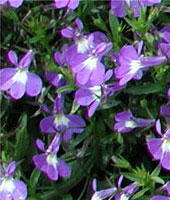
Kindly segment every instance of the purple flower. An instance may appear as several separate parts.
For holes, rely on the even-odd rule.
[[[60,134],[56,134],[53,139],[51,143],[45,151],[44,144],[41,140],[37,139],[36,144],[38,149],[39,149],[45,153],[42,154],[33,156],[33,161],[36,167],[46,175],[49,179],[54,181],[58,180],[59,176],[65,178],[70,176],[71,172],[69,165],[68,165],[62,160],[58,158],[57,157],[57,153],[59,149],[61,140],[61,136]]]
[[[92,86],[89,84],[83,87],[81,87],[76,91],[75,96],[75,100],[77,104],[83,106],[87,106],[87,115],[88,117],[92,117],[97,108],[104,100],[106,101],[108,97],[113,95],[114,93],[122,88],[119,84],[115,83],[109,84],[105,84],[106,81],[110,79],[113,73],[112,70],[108,70],[102,79],[102,83],[103,84],[99,85]]]
[[[87,51],[84,53],[77,53],[75,45],[71,46],[68,51],[69,66],[70,66],[72,71],[75,75],[75,80],[78,86],[79,85],[85,85],[90,82],[91,84],[95,85],[99,85],[101,84],[103,80],[102,79],[105,72],[105,68],[101,61],[103,55],[107,53],[111,47],[111,43],[107,43],[103,42],[95,46],[94,41],[94,36],[92,33],[88,38],[88,51]]]
[[[140,55],[141,53],[142,48],[143,44],[141,41],[139,44],[138,42],[138,46],[137,50],[131,45],[127,45],[122,48],[119,53],[118,58],[118,67],[115,68],[115,75],[118,80],[120,85],[123,85],[130,81],[132,79],[139,80],[141,79],[143,75],[143,71],[146,71],[148,68],[149,67],[162,64],[166,59],[167,58],[163,56],[149,57],[145,57],[142,55]]]
[[[165,191],[169,196],[170,194],[170,181],[168,181],[163,187]]]
[[[61,30],[61,35],[65,38],[71,38],[73,39],[75,43],[74,48],[75,48],[77,53],[82,53],[82,54],[88,51],[90,47],[89,46],[88,37],[89,39],[90,35],[93,35],[94,39],[93,42],[94,44],[92,45],[96,46],[101,43],[103,42],[108,43],[109,41],[109,40],[106,35],[101,32],[94,32],[87,35],[84,35],[83,30],[84,27],[82,21],[78,18],[76,18],[74,28],[71,26],[66,27]],[[67,55],[70,56],[70,53]]]
[[[120,17],[121,18],[126,16],[128,11],[129,10],[131,9],[133,11],[134,17],[139,17],[140,13],[140,8],[144,8],[146,6],[151,6],[155,4],[161,3],[161,0],[111,0],[111,10],[114,14],[116,17]]]
[[[153,197],[148,200],[170,200],[170,198],[165,196],[157,195]]]
[[[47,117],[46,117],[40,121],[40,128],[43,133],[54,133],[59,132],[63,134],[63,138],[64,140],[68,140],[71,139],[73,133],[82,133],[84,130],[85,125],[86,125],[84,120],[79,116],[78,115],[64,114],[63,111],[63,97],[59,95],[58,95],[54,102],[53,111],[51,112],[50,110],[49,112],[51,115]]]
[[[10,162],[7,167],[6,170],[3,170],[2,166],[0,164],[0,199],[3,200],[25,200],[27,196],[27,190],[26,186],[24,182],[13,178],[16,167],[16,162],[14,161],[12,162]]]
[[[161,138],[155,138],[147,139],[147,147],[149,151],[154,159],[155,160],[160,160],[160,163],[163,168],[167,170],[170,170],[170,126],[167,128],[164,134],[162,134],[160,120],[157,120],[156,125],[156,130],[158,134]]]
[[[70,26],[67,27],[62,29],[61,31],[61,35],[65,38],[70,38],[74,39],[75,44],[76,48],[76,51],[79,53],[86,53],[84,52],[88,51],[88,38],[89,37],[85,36],[84,37],[83,30],[84,27],[82,21],[78,18],[76,18],[75,22],[75,26],[74,28]]]
[[[96,180],[95,178],[92,182],[92,190],[94,193],[91,199],[92,200],[103,200],[107,198],[113,196],[111,197],[115,196],[115,200],[121,200],[125,199],[127,200],[140,188],[137,186],[137,182],[135,182],[123,188],[121,188],[121,184],[123,180],[123,176],[121,175],[118,179],[118,184],[114,187],[98,191],[96,189]]]
[[[57,88],[59,88],[65,85],[66,85],[66,80],[65,82],[64,78],[62,74],[57,74],[53,72],[45,72],[45,76],[47,80],[48,80],[50,84]]]
[[[94,194],[92,195],[91,200],[103,200],[113,195],[117,190],[117,188],[115,187],[110,188],[98,191],[97,190],[97,180],[95,179],[93,179],[91,185],[91,189]]]
[[[153,119],[147,119],[135,118],[132,114],[130,110],[126,111],[124,111],[117,114],[116,113],[115,120],[116,122],[114,126],[115,131],[117,131],[119,133],[126,133],[131,131],[136,128],[141,127],[146,127],[153,124],[156,121]]]
[[[170,197],[157,195],[158,196],[154,196],[148,200],[169,200],[170,198]],[[165,191],[169,196],[170,194],[170,181],[168,181],[162,188],[164,191],[165,189]]]
[[[166,120],[170,122],[170,106],[161,106],[160,113],[160,114],[166,118]]]
[[[167,93],[168,97],[169,102],[170,100],[170,86]]]
[[[22,4],[24,0],[1,0],[0,3],[0,4],[4,4],[8,3],[9,5],[10,6],[16,8],[20,7]]]
[[[123,188],[121,188],[121,184],[123,180],[123,176],[121,175],[118,179],[117,184],[117,188],[122,191],[120,192],[119,193],[115,195],[115,200],[124,200],[122,199],[128,200],[134,193],[138,191],[139,187],[137,185],[139,184],[136,182],[132,183],[127,186]]]
[[[16,68],[5,68],[0,71],[1,83],[1,90],[3,91],[7,91],[13,99],[20,99],[24,94],[25,93],[29,96],[33,97],[38,95],[41,91],[42,87],[42,82],[40,78],[40,77],[33,73],[28,71],[30,63],[31,63],[33,58],[34,54],[32,50],[29,50],[22,58],[19,63],[18,61],[18,57],[14,51],[9,51],[7,55],[8,59]]]
[[[62,47],[62,52],[60,53],[59,51],[55,51],[54,56],[54,61],[61,67],[69,65],[67,63],[66,57],[68,48],[68,47],[69,46],[65,45]]]
[[[66,8],[74,10],[75,9],[78,7],[79,3],[80,0],[54,0],[54,7],[58,9],[66,7]]]
[[[162,40],[160,44],[160,48],[163,54],[163,55],[167,56],[167,57],[170,63],[170,28],[169,25],[166,29],[166,27],[160,31],[162,32],[161,35]]]

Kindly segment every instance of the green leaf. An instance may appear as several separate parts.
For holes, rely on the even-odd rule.
[[[161,169],[159,165],[158,165],[151,174],[153,176],[158,176],[160,173]]]
[[[17,130],[16,139],[15,154],[15,158],[16,160],[20,160],[24,158],[27,155],[29,146],[29,136],[27,132],[27,115],[25,113],[21,116],[20,121],[19,128]]]
[[[111,11],[109,13],[109,23],[112,34],[112,39],[114,43],[114,47],[115,45],[118,51],[121,46],[122,44],[122,34],[121,34],[123,30],[122,26],[119,22],[118,18],[113,15]]]
[[[56,91],[59,93],[60,93],[68,91],[75,91],[76,89],[77,88],[73,85],[71,84],[69,85],[68,85],[61,87]]]
[[[142,86],[138,86],[132,87],[126,89],[126,92],[130,94],[137,95],[149,94],[163,92],[164,88],[158,83],[153,83],[147,82],[146,84]]]
[[[101,105],[101,109],[100,107],[99,110],[108,109],[116,106],[120,104],[121,102],[121,101],[113,99],[108,99],[110,100],[105,103]]]
[[[157,176],[152,176],[152,180],[153,180],[157,183],[164,184],[166,182],[164,180]]]
[[[143,196],[145,193],[146,192],[150,189],[149,188],[145,188],[141,190],[134,195],[131,199],[134,200],[138,198]]]
[[[36,187],[38,183],[39,177],[40,179],[41,172],[37,169],[35,168],[32,173],[30,179],[30,185],[31,187],[35,192],[36,188]]]
[[[106,23],[105,22],[99,14],[98,13],[97,18],[92,17],[94,25],[95,25],[100,28],[100,29],[108,32],[108,30],[106,26]]]
[[[116,157],[118,156],[112,156],[112,159],[115,164],[116,167],[121,168],[130,169],[131,167],[130,163],[124,158],[122,156]],[[126,175],[132,175],[130,173],[126,173]]]

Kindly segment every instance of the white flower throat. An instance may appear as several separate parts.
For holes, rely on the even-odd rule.
[[[27,79],[27,71],[22,69],[19,69],[16,73],[12,78],[13,81],[15,82],[19,82],[25,85],[27,81],[28,77]]]
[[[132,60],[130,63],[130,69],[129,74],[135,74],[138,70],[142,68],[142,65],[140,60]]]

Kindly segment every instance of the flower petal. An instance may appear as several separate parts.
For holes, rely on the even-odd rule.
[[[14,190],[12,195],[13,199],[14,200],[25,200],[27,196],[27,188],[24,182],[19,180],[15,180],[13,181],[14,183],[16,188]]]
[[[53,126],[54,122],[54,117],[53,116],[50,116],[46,117],[40,121],[40,126],[41,132],[46,133],[56,133],[56,131]]]
[[[0,89],[3,91],[8,90],[14,82],[15,81],[11,78],[17,73],[17,69],[9,68],[5,68],[1,70],[0,73],[0,78],[1,76],[0,81],[1,85],[0,83]]]
[[[12,98],[17,100],[18,99],[22,98],[25,92],[26,88],[24,84],[20,82],[16,81],[10,88],[9,93]]]
[[[29,50],[22,58],[19,63],[19,66],[22,68],[29,67],[29,65],[30,65],[32,61],[34,56],[34,52],[31,50]]]
[[[161,147],[163,143],[163,139],[149,139],[147,142],[147,147],[149,151],[155,160],[157,160],[161,159],[161,158],[163,155],[162,149]]]
[[[42,86],[42,82],[41,78],[37,75],[31,72],[28,72],[27,74],[28,80],[27,78],[26,89],[26,93],[27,95],[32,97],[36,96],[41,92]]]
[[[8,0],[9,5],[12,7],[17,8],[21,6],[24,0]]]
[[[16,65],[18,64],[18,58],[16,53],[15,52],[15,51],[10,50],[7,54],[7,59],[11,64]]]
[[[69,177],[71,174],[71,169],[69,165],[64,162],[64,161],[59,159],[59,163],[58,167],[59,173],[60,176],[66,178],[64,177]]]

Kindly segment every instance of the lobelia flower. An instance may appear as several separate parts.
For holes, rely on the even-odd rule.
[[[170,86],[167,93],[168,97],[169,102],[170,100]]]
[[[53,72],[45,72],[45,76],[47,80],[48,80],[50,84],[56,88],[59,88],[65,85],[66,85],[66,80],[65,82],[64,78],[62,74],[58,74]]]
[[[105,72],[105,68],[101,61],[102,57],[109,51],[111,47],[111,43],[107,43],[103,42],[95,46],[94,40],[94,36],[92,33],[88,38],[88,49],[89,50],[84,53],[77,53],[75,45],[71,46],[68,51],[68,62],[70,67],[72,71],[75,75],[75,78],[76,84],[81,85],[85,85],[89,82],[94,85],[100,85],[102,82],[103,76]]]
[[[47,112],[51,114],[50,116],[46,117],[40,121],[40,128],[43,133],[55,133],[59,132],[63,134],[62,136],[64,140],[68,140],[71,139],[73,133],[77,133],[78,134],[83,132],[86,125],[85,122],[80,116],[71,114],[64,114],[63,111],[63,97],[62,95],[58,95],[55,100],[54,103],[53,109],[52,113],[51,111],[46,109]]]
[[[57,157],[57,153],[59,149],[61,141],[61,136],[60,134],[56,134],[47,149],[45,151],[44,143],[39,139],[38,138],[36,142],[37,148],[44,152],[43,154],[33,156],[33,161],[36,167],[46,175],[49,179],[54,181],[58,180],[59,176],[65,178],[70,176],[71,172],[71,170],[68,164],[67,164],[62,160],[58,158]]]
[[[170,122],[170,106],[168,106],[164,105],[166,106],[161,106],[160,111],[160,115],[164,116],[167,121]]]
[[[157,195],[153,197],[148,200],[170,200],[170,197],[163,196],[161,195]]]
[[[97,191],[96,188],[96,180],[95,178],[92,182],[92,190],[94,193],[91,199],[92,200],[103,200],[109,197],[115,197],[115,200],[127,200],[140,188],[137,186],[137,182],[132,183],[129,185],[123,188],[121,188],[121,184],[123,180],[123,176],[121,175],[118,179],[118,184],[117,182],[116,187],[109,188],[104,190]]]
[[[164,134],[162,134],[160,120],[157,120],[156,125],[156,130],[158,134],[161,138],[155,138],[147,139],[147,147],[150,153],[154,159],[155,160],[160,160],[160,163],[163,168],[167,170],[170,170],[170,126],[167,128]]]
[[[114,126],[114,130],[118,132],[119,133],[126,133],[131,131],[136,128],[142,127],[146,127],[154,124],[155,123],[155,119],[147,119],[135,118],[129,109],[128,111],[124,111],[116,114],[115,119],[116,122]]]
[[[27,196],[27,188],[24,182],[20,180],[16,179],[13,178],[15,170],[16,170],[16,163],[17,162],[13,161],[9,163],[5,171],[0,164],[0,199],[3,200],[25,200]]]
[[[69,46],[65,45],[62,47],[62,52],[60,53],[59,51],[55,51],[54,54],[54,61],[61,67],[69,65],[67,63],[66,57],[68,48],[68,47]]]
[[[84,26],[83,25],[82,21],[78,18],[76,18],[75,22],[75,26],[74,28],[70,26],[67,27],[62,29],[61,31],[61,35],[65,38],[70,38],[74,39],[75,44],[75,48],[78,53],[85,53],[88,49],[88,41],[87,36],[84,36],[83,31]]]
[[[78,7],[79,3],[80,0],[54,0],[54,7],[58,9],[66,7],[67,9],[71,9],[74,10]]]
[[[170,197],[160,195],[155,195],[157,196],[154,196],[148,200],[170,200]],[[169,196],[170,196],[170,181],[168,181],[163,187],[163,188],[168,195]]]
[[[89,48],[88,39],[89,36],[92,35],[94,36],[94,45],[96,45],[102,42],[104,42],[108,43],[109,41],[109,40],[106,35],[101,32],[94,32],[87,35],[84,35],[83,30],[84,27],[82,21],[78,18],[77,17],[75,21],[74,25],[75,24],[74,28],[70,26],[67,27],[62,29],[61,31],[61,35],[65,38],[72,38],[74,40],[75,44],[76,45],[73,45],[76,50],[77,53],[83,53],[87,52]]]
[[[161,34],[160,35],[162,40],[160,44],[159,45],[161,50],[163,54],[163,55],[167,56],[167,57],[170,63],[170,26],[166,26],[161,30]]]
[[[98,191],[97,190],[97,180],[95,179],[93,179],[91,183],[91,190],[94,194],[92,195],[91,200],[103,200],[113,195],[117,190],[117,188],[115,187],[110,188]]]
[[[118,80],[120,85],[123,85],[130,81],[132,79],[136,80],[140,80],[141,79],[143,75],[143,71],[144,71],[148,70],[148,66],[149,67],[162,64],[166,59],[166,56],[146,57],[142,55],[141,56],[142,45],[143,47],[143,42],[139,42],[138,44],[137,51],[134,46],[130,45],[125,45],[120,51],[118,57],[118,67],[115,68],[115,75]]]
[[[116,183],[118,190],[120,190],[120,192],[118,192],[115,196],[115,200],[129,200],[132,195],[138,191],[139,187],[138,188],[138,183],[136,182],[132,183],[127,186],[123,188],[121,188],[121,186],[123,179],[123,175],[121,175],[118,179],[117,183]]]
[[[16,8],[20,7],[22,4],[24,0],[1,0],[0,2],[0,6],[2,3],[2,5],[8,3],[9,5],[10,6]]]
[[[38,76],[34,73],[28,71],[30,63],[31,63],[33,58],[34,54],[32,50],[29,50],[22,58],[18,63],[18,58],[15,52],[13,51],[9,51],[7,55],[8,60],[17,68],[5,68],[0,71],[1,83],[1,90],[3,91],[7,91],[13,99],[19,99],[23,97],[24,93],[25,93],[29,96],[33,97],[38,95],[41,91],[42,87],[42,82],[39,76]]]
[[[140,13],[140,9],[141,9],[147,6],[151,6],[155,4],[161,3],[161,0],[111,0],[111,10],[114,14],[116,17],[120,17],[121,18],[126,16],[128,12],[129,9],[130,11],[130,8],[133,12],[134,17],[139,17]]]
[[[105,84],[106,81],[110,79],[113,73],[112,70],[108,70],[102,79],[103,80],[101,85],[97,85],[93,86],[94,85],[89,84],[83,87],[80,87],[75,93],[75,100],[77,104],[83,106],[87,106],[87,115],[88,117],[92,117],[92,116],[96,110],[99,105],[110,96],[112,96],[114,93],[122,88],[119,84],[115,83],[109,84]]]

